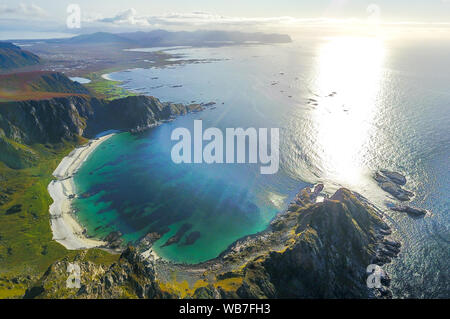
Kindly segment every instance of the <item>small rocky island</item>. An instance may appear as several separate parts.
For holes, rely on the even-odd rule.
[[[378,183],[381,188],[385,191],[390,194],[398,200],[403,202],[410,201],[414,194],[410,191],[406,190],[402,188],[407,182],[406,177],[400,173],[383,169],[379,171],[374,173],[374,178]],[[403,204],[396,204],[389,208],[394,211],[400,212],[404,212],[414,217],[422,217],[427,214],[427,210],[420,208],[418,208]]]
[[[397,199],[401,201],[409,201],[415,195],[409,191],[402,188],[402,186],[406,184],[406,178],[401,174],[396,172],[392,172],[387,170],[381,170],[375,173],[374,178],[382,189],[393,196]]]

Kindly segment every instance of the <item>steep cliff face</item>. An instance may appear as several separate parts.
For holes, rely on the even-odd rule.
[[[75,135],[82,135],[86,126],[86,121],[94,112],[92,105],[100,103],[87,98],[78,97],[59,98],[39,101],[25,101],[0,103],[0,128],[4,133],[6,137],[20,143],[30,145],[37,143],[43,144],[48,143],[56,143],[66,139],[72,140]]]
[[[253,261],[246,267],[244,281],[242,287],[238,290],[238,294],[243,297],[312,298],[360,298],[369,297],[369,291],[366,284],[367,275],[366,270],[367,266],[375,262],[380,231],[389,228],[371,207],[359,200],[356,196],[346,189],[341,189],[329,200],[296,210],[299,215],[295,231],[295,239],[284,252],[273,252],[261,259]]]
[[[168,119],[174,116],[203,109],[200,104],[187,105],[167,103],[162,103],[154,97],[138,96],[110,101],[99,100],[95,98],[79,96],[70,96],[43,100],[18,101],[0,103],[0,149],[4,154],[6,158],[14,158],[19,150],[16,143],[26,145],[56,143],[75,140],[78,136],[91,137],[102,131],[113,129],[132,131],[144,130],[154,125],[159,121]],[[5,161],[10,167],[11,160]]]
[[[184,105],[182,104],[164,103],[160,102],[157,98],[145,96],[132,96],[124,98],[113,100],[114,101],[97,103],[93,108],[94,112],[88,119],[88,124],[85,133],[86,136],[92,136],[99,132],[111,129],[130,131],[141,131],[153,126],[160,121],[169,119],[176,116],[202,110],[204,108],[199,104]]]

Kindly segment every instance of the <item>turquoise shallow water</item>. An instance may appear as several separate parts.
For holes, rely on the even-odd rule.
[[[407,188],[418,194],[411,204],[430,209],[434,214],[423,219],[413,219],[405,215],[386,210],[386,215],[403,247],[400,257],[387,267],[391,274],[394,294],[400,297],[449,297],[449,204],[450,96],[449,87],[450,44],[424,39],[400,42],[355,38],[329,38],[310,41],[302,41],[287,45],[234,47],[207,49],[178,49],[173,51],[182,57],[209,59],[208,63],[189,63],[161,69],[139,69],[111,74],[112,79],[123,81],[125,87],[169,101],[187,103],[217,101],[217,108],[177,119],[139,136],[132,136],[126,133],[116,135],[98,149],[81,169],[75,180],[79,192],[89,195],[75,202],[80,211],[79,217],[91,235],[105,236],[109,231],[119,229],[129,241],[133,241],[150,231],[167,231],[155,247],[159,255],[175,261],[194,263],[214,258],[237,238],[263,230],[278,211],[283,210],[292,196],[307,183],[324,182],[329,192],[342,186],[358,191],[382,208],[393,200],[373,182],[371,175],[375,169],[385,168],[404,172],[408,179]],[[280,170],[276,175],[264,176],[259,174],[259,165],[174,165],[170,159],[170,132],[177,127],[192,127],[194,119],[203,119],[203,127],[280,127]],[[183,224],[193,225],[178,244],[162,247],[166,240],[180,229]],[[197,231],[201,235],[193,245],[185,245],[187,235]]]
[[[79,218],[84,225],[88,225],[89,233],[102,237],[114,230],[120,230],[127,241],[133,242],[149,232],[157,232],[165,234],[154,246],[158,254],[173,261],[195,263],[216,257],[234,241],[246,235],[258,232],[266,228],[268,223],[284,206],[284,200],[289,192],[289,185],[297,185],[288,178],[277,186],[264,187],[263,183],[255,181],[254,171],[242,168],[226,167],[218,169],[208,165],[177,165],[170,161],[170,135],[172,127],[183,121],[190,122],[193,117],[189,116],[179,121],[161,126],[139,136],[124,133],[116,135],[101,145],[77,174],[75,181],[82,198],[76,201],[75,206],[80,211]],[[162,247],[166,241],[185,224],[193,225],[178,244]],[[200,233],[200,237],[191,245],[186,244],[187,235],[194,232]],[[270,176],[265,183],[270,184]]]

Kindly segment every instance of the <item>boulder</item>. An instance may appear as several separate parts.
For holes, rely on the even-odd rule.
[[[389,193],[393,196],[401,201],[409,201],[414,195],[412,192],[405,190],[398,185],[392,182],[388,181],[380,184],[380,187],[385,191]]]
[[[397,172],[390,171],[386,170],[381,170],[379,171],[392,181],[397,184],[402,186],[406,184],[406,177],[403,175]]]
[[[427,210],[406,205],[397,205],[393,207],[392,210],[400,212],[404,212],[417,217],[422,217],[426,215],[427,214]]]

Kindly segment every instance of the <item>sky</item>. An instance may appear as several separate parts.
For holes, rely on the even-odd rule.
[[[115,31],[141,29],[191,30],[196,29],[229,29],[266,31],[281,28],[298,27],[303,25],[359,23],[404,24],[424,24],[450,26],[450,0],[274,0],[162,0],[69,0],[36,0],[32,1],[0,0],[0,31],[34,31],[82,33],[92,31]],[[68,16],[67,9],[69,4],[77,4],[81,10],[81,29],[69,30],[65,24]]]

